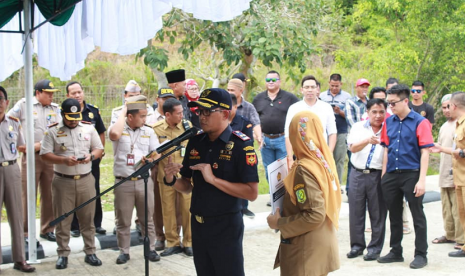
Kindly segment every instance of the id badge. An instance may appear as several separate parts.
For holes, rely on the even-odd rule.
[[[135,155],[133,154],[127,154],[127,166],[134,166],[135,162]]]
[[[186,148],[184,147],[182,147],[180,151],[181,155],[181,157],[184,157],[185,155]]]
[[[12,154],[16,154],[17,150],[16,145],[15,143],[11,143],[10,146],[10,150]]]

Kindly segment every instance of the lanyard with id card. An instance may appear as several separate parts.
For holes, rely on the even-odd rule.
[[[129,135],[130,135],[131,145],[131,152],[127,154],[127,166],[134,166],[135,162],[135,154],[133,154],[134,146],[135,142],[136,142],[140,135],[140,130],[139,128],[139,132],[137,136],[136,135],[134,141],[132,138],[131,131],[128,131]]]

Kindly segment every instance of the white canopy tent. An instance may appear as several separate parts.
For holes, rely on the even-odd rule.
[[[27,118],[33,118],[32,110],[33,86],[32,63],[33,46],[40,66],[49,70],[51,75],[65,81],[69,79],[85,66],[84,62],[88,53],[94,50],[97,45],[102,51],[124,55],[135,54],[141,49],[147,46],[147,41],[152,38],[163,27],[162,16],[170,11],[174,7],[193,14],[194,18],[216,21],[227,21],[239,15],[250,7],[250,0],[83,0],[75,5],[74,11],[70,18],[64,25],[59,27],[47,22],[30,35],[31,23],[31,0],[23,0],[24,10],[0,29],[0,83],[21,67],[25,66],[25,84],[26,110]],[[37,262],[37,257],[35,217],[36,212],[35,195],[35,172],[34,155],[27,155],[28,210],[29,246],[29,262]],[[34,27],[47,20],[34,4]],[[26,132],[26,141],[33,141],[33,124],[28,124]],[[24,27],[22,35],[7,31],[18,31],[20,24]],[[33,152],[34,143],[27,143],[27,152]]]

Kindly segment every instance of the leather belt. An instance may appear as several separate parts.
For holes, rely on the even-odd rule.
[[[135,181],[143,179],[142,177],[133,177],[129,179],[131,181]],[[115,176],[115,179],[118,180],[122,180],[128,178],[126,177]]]
[[[373,172],[378,172],[382,170],[376,169],[360,169],[356,168],[353,166],[352,166],[355,170],[364,174],[369,174]]]
[[[278,138],[284,136],[284,133],[274,134],[269,134],[263,133],[264,136],[269,138],[272,139]]]
[[[7,161],[1,162],[1,166],[4,167],[15,164],[17,161],[18,160],[14,160],[10,161]]]
[[[75,175],[69,175],[63,174],[56,172],[55,173],[54,171],[55,175],[62,177],[71,179],[78,180],[85,177],[86,176],[88,176],[91,172],[85,174]]]
[[[392,173],[397,173],[395,174],[402,173],[417,172],[421,171],[419,170],[421,169],[405,169],[403,170],[396,170],[389,172]]]

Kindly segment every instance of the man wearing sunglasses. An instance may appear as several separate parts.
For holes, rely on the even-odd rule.
[[[288,110],[291,105],[299,101],[299,99],[292,93],[280,89],[280,76],[278,72],[272,70],[268,72],[265,79],[267,90],[258,94],[254,99],[252,103],[255,107],[259,115],[263,136],[261,151],[263,163],[265,170],[265,175],[268,180],[268,175],[267,166],[277,160],[286,157],[287,154],[284,133],[285,121]],[[266,205],[271,206],[271,202]]]
[[[409,104],[409,107],[427,119],[428,119],[432,126],[434,123],[434,114],[435,112],[433,106],[423,101],[423,97],[426,93],[423,82],[417,80],[413,82],[411,91],[412,95],[412,100]]]
[[[404,262],[402,246],[403,230],[402,212],[403,208],[403,197],[407,198],[414,223],[415,233],[415,248],[414,259],[410,264],[410,268],[415,269],[422,268],[427,265],[427,225],[422,202],[425,191],[425,181],[429,158],[429,148],[434,146],[430,123],[423,117],[409,108],[408,101],[410,94],[410,90],[407,86],[401,84],[393,86],[388,92],[387,101],[392,110],[393,115],[386,119],[381,135],[381,145],[385,147],[384,154],[381,185],[384,199],[389,212],[389,216],[391,225],[390,252],[385,256],[378,258],[378,263]]]
[[[163,180],[165,185],[171,186],[178,191],[187,194],[192,193],[191,206],[190,210],[192,215],[191,224],[193,248],[195,252],[194,263],[198,275],[212,275],[237,276],[244,275],[243,240],[244,225],[241,211],[242,207],[241,199],[256,200],[258,192],[257,158],[250,138],[241,132],[232,130],[229,124],[229,120],[232,103],[231,97],[226,90],[218,88],[211,88],[203,91],[198,101],[188,103],[189,107],[199,107],[196,111],[200,118],[201,127],[204,132],[190,139],[186,148],[186,154],[182,164],[173,163],[171,155],[168,159],[168,164],[164,167],[165,175]],[[176,173],[180,173],[181,177],[177,179]]]

